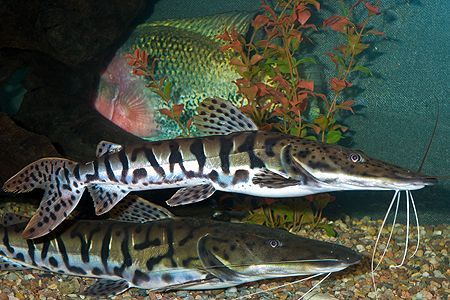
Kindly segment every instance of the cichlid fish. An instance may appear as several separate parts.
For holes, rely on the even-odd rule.
[[[150,68],[153,60],[156,60],[156,75],[158,79],[166,77],[168,82],[172,83],[172,96],[185,106],[185,110],[190,113],[194,113],[199,102],[208,97],[219,97],[238,100],[236,84],[232,83],[240,77],[234,67],[228,62],[231,58],[230,54],[220,51],[221,42],[215,37],[226,30],[230,31],[234,29],[243,34],[247,33],[251,21],[255,13],[236,12],[196,18],[147,22],[138,26],[133,32],[128,40],[118,51],[100,78],[98,92],[94,103],[97,110],[104,116],[123,129],[141,137],[173,138],[179,135],[176,124],[160,116],[159,109],[163,107],[163,101],[155,94],[145,87],[146,79],[132,74],[132,69],[127,62],[126,55],[132,53],[137,49],[145,50],[149,57]]]
[[[414,190],[435,183],[436,179],[371,158],[361,152],[335,145],[329,145],[276,132],[259,131],[255,124],[230,103],[215,99],[209,99],[201,103],[193,124],[210,136],[141,143],[137,145],[123,146],[106,142],[100,142],[97,149],[97,159],[91,162],[79,163],[60,158],[43,158],[25,167],[4,184],[3,189],[9,192],[27,192],[39,187],[45,190],[43,199],[38,210],[30,221],[23,234],[27,238],[36,238],[48,233],[64,220],[76,206],[86,188],[91,193],[98,216],[108,211],[130,192],[155,189],[180,188],[167,202],[171,207],[206,200],[217,190],[266,197],[293,197],[325,192],[345,190]]]
[[[26,223],[23,218],[7,215],[0,226],[0,270],[18,270],[30,268],[70,275],[98,278],[97,282],[85,290],[85,294],[98,297],[119,294],[132,287],[161,291],[181,289],[196,290],[225,288],[249,282],[265,279],[337,272],[359,262],[360,255],[345,246],[300,237],[283,230],[273,229],[258,225],[219,222],[205,219],[177,218],[166,210],[137,197],[126,197],[112,212],[111,220],[67,220],[65,231],[57,232],[38,240],[25,240],[20,234]]]

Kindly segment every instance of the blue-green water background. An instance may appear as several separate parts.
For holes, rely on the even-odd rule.
[[[355,86],[361,89],[356,98],[361,105],[356,115],[348,118],[344,121],[353,131],[351,147],[361,149],[369,155],[413,170],[417,170],[432,132],[439,101],[440,103],[440,117],[436,134],[429,154],[423,169],[424,174],[439,176],[450,176],[450,60],[450,22],[448,16],[450,12],[450,1],[446,0],[391,0],[383,2],[382,8],[383,14],[377,18],[376,29],[385,31],[385,38],[375,43],[366,62],[375,75],[354,81]],[[260,5],[260,0],[161,0],[152,2],[148,21],[174,18],[187,18],[236,11],[256,11]],[[383,216],[391,198],[393,192],[362,191],[335,193],[338,199],[328,207],[326,212],[328,216],[339,216],[345,214],[360,217],[366,215],[379,218]],[[450,215],[450,180],[446,179],[441,181],[437,186],[430,187],[414,192],[416,203],[422,222],[431,223],[447,223]],[[331,74],[333,67],[325,54],[338,44],[335,32],[323,32],[312,35],[317,44],[312,53],[326,66],[325,73]],[[26,92],[21,88],[20,80],[27,71],[18,70],[9,83],[0,88],[0,97],[9,99],[8,110]],[[325,3],[338,3],[339,1],[322,1],[324,18],[337,8]],[[0,110],[8,112],[5,108],[0,107]]]
[[[365,106],[356,116],[349,117],[346,122],[354,132],[352,147],[361,149],[371,156],[391,162],[413,170],[417,170],[432,132],[439,100],[441,104],[438,128],[423,170],[427,175],[450,176],[450,62],[450,22],[448,16],[450,12],[450,0],[414,1],[392,0],[382,2],[383,15],[378,18],[376,28],[385,32],[386,38],[376,44],[369,61],[373,76],[354,83],[363,89],[356,99]],[[253,11],[260,6],[260,0],[231,0],[227,1],[195,0],[161,0],[156,2],[150,20],[193,17],[232,11]],[[336,193],[337,199],[328,209],[327,213],[331,215],[342,215],[383,217],[393,192],[362,191]],[[429,187],[413,193],[421,221],[431,223],[448,222],[450,214],[450,180],[442,180],[438,186]],[[327,33],[314,36],[321,41],[313,53],[323,58],[336,44],[335,35]],[[339,1],[319,1],[323,3],[331,3]]]

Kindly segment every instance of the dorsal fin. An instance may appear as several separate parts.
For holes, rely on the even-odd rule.
[[[1,224],[4,226],[10,226],[14,225],[28,222],[30,218],[25,216],[14,214],[16,213],[11,213],[7,212],[6,214],[5,212],[1,218]]]
[[[172,213],[166,209],[162,207],[152,203],[140,197],[133,195],[129,195],[119,202],[115,207],[111,209],[109,216],[110,219],[116,220],[124,222],[139,223],[143,223],[156,220],[170,218],[175,217]]]
[[[223,34],[225,30],[230,31],[235,29],[241,34],[246,34],[252,19],[255,16],[256,12],[228,12],[209,16],[205,16],[193,18],[173,19],[158,21],[153,21],[139,26],[139,27],[152,26],[166,26],[191,31],[207,37],[214,38],[219,34]]]
[[[107,153],[111,153],[110,154],[118,152],[122,149],[122,145],[121,145],[106,141],[102,141],[98,143],[96,151],[96,156],[99,157],[100,157]]]
[[[246,131],[253,131],[258,130],[258,128],[251,119],[243,114],[239,109],[235,107],[229,102],[221,99],[213,98],[208,98],[199,104],[197,110],[197,114],[193,119],[194,125],[203,133],[209,135],[223,135],[235,132]]]

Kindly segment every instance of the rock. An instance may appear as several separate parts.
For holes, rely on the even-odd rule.
[[[0,29],[0,48],[15,48],[38,51],[49,55],[67,64],[74,65],[82,63],[104,55],[107,49],[125,35],[133,21],[144,12],[148,12],[147,4],[153,1],[137,0],[130,0],[125,3],[119,0],[92,0],[88,1],[82,0],[58,1],[45,0],[41,1],[37,0],[23,1],[3,0],[0,10],[0,18],[2,22]]]
[[[0,144],[2,148],[2,155],[0,155],[0,164],[3,168],[0,168],[0,181],[2,184],[10,177],[26,165],[40,158],[47,156],[60,156],[51,143],[49,139],[43,136],[32,133],[16,125],[14,121],[4,113],[0,113]]]
[[[63,156],[78,161],[85,161],[92,160],[95,156],[95,151],[97,143],[102,140],[109,140],[118,143],[134,143],[142,140],[126,132],[101,116],[94,108],[92,102],[96,79],[99,75],[94,70],[69,67],[43,54],[8,50],[0,50],[0,61],[5,61],[6,69],[30,68],[22,84],[27,91],[24,96],[18,113],[14,116],[14,120],[18,121],[23,128],[36,133],[47,136],[52,143],[58,147],[58,151]]]

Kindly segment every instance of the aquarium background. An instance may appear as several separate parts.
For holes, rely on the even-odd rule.
[[[430,152],[422,169],[425,174],[437,176],[450,176],[450,110],[449,93],[450,65],[449,61],[450,37],[448,13],[450,9],[450,2],[445,0],[427,1],[413,1],[392,0],[383,2],[383,17],[379,18],[377,28],[386,33],[386,39],[376,43],[368,58],[373,76],[354,83],[362,88],[356,98],[360,106],[356,115],[344,120],[352,131],[351,147],[361,149],[369,155],[414,170],[418,168],[431,135],[438,109],[440,110],[440,119]],[[195,0],[186,1],[176,0],[160,0],[151,3],[147,15],[141,16],[141,20],[162,20],[170,18],[184,18],[202,16],[232,11],[253,11],[259,7],[260,0],[243,0],[217,1]],[[357,217],[370,216],[379,218],[383,216],[391,198],[392,192],[363,191],[335,193],[338,199],[327,207],[326,216],[351,215]],[[446,178],[436,186],[426,188],[413,193],[421,221],[428,223],[438,223],[447,222],[450,214],[450,182]],[[17,78],[24,77],[28,73],[21,68],[12,79],[1,86],[2,103],[11,103],[6,107],[2,105],[2,110],[12,114],[11,109],[16,107],[25,90],[18,85]],[[325,74],[332,68],[324,56],[336,44],[334,33],[323,33],[314,35],[319,42],[313,53],[323,58]],[[335,7],[323,4],[323,9],[331,14]],[[72,81],[71,88],[75,90],[83,88]],[[126,39],[116,42],[115,47],[119,47]],[[78,134],[83,136],[83,130],[79,127]],[[71,94],[83,94],[78,91],[72,91]],[[77,110],[75,105],[71,109]]]
[[[438,108],[440,112],[438,127],[429,153],[422,171],[428,175],[443,176],[450,176],[450,35],[448,13],[450,9],[450,2],[445,0],[427,1],[414,1],[392,0],[382,2],[383,15],[376,27],[386,33],[386,39],[376,44],[370,56],[370,68],[375,75],[355,83],[363,88],[356,99],[363,107],[357,111],[356,116],[349,117],[346,122],[353,131],[351,146],[362,150],[369,155],[414,170],[418,169],[432,133]],[[150,20],[158,20],[168,18],[185,18],[231,11],[253,10],[260,5],[260,0],[226,1],[211,1],[201,0],[191,1],[159,0],[155,5]],[[337,197],[336,201],[329,205],[326,212],[328,217],[341,215],[383,217],[393,193],[389,192],[363,191],[334,193]],[[450,214],[450,180],[444,179],[437,185],[413,192],[421,222],[432,223],[448,222]],[[332,34],[317,34],[316,39],[320,39],[320,47],[314,50],[321,58],[336,44]],[[327,4],[335,1],[322,1],[324,10],[332,11],[336,8]],[[333,67],[324,59],[328,69]]]

